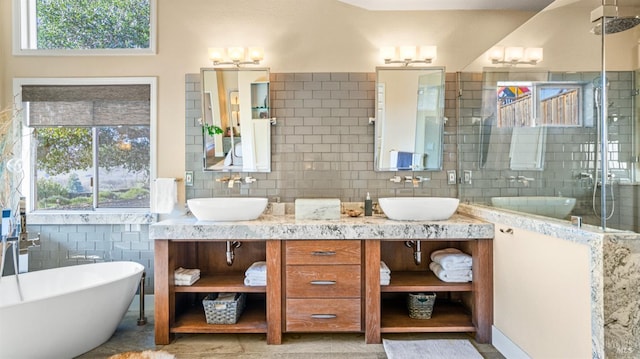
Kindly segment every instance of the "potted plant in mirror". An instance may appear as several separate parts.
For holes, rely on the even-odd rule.
[[[206,132],[208,135],[213,137],[215,135],[224,133],[223,132],[223,131],[219,126],[207,124],[206,122],[204,123],[203,124],[203,128]]]

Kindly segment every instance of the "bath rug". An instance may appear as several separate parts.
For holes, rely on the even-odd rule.
[[[482,356],[468,340],[456,339],[413,340],[391,340],[383,339],[383,346],[388,359],[482,359]]]
[[[146,351],[136,352],[131,351],[118,354],[111,356],[107,359],[175,359],[176,357],[172,354],[165,351],[161,351],[144,350]]]

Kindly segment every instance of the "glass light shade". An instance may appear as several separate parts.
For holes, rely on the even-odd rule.
[[[524,55],[524,48],[522,47],[507,47],[505,50],[504,60],[508,62],[517,61],[523,59]]]
[[[263,59],[264,53],[263,49],[259,47],[250,47],[249,50],[249,58],[253,61],[260,61]]]
[[[524,54],[524,59],[527,61],[539,62],[542,61],[543,57],[543,48],[542,48],[536,47],[538,48],[526,48]]]
[[[208,51],[209,55],[209,59],[212,61],[219,62],[223,60],[225,54],[225,50],[222,48],[209,48]]]
[[[395,56],[396,51],[395,47],[389,46],[385,47],[380,48],[380,55],[383,60],[392,60]]]
[[[233,61],[240,61],[244,60],[245,55],[244,50],[244,48],[240,47],[231,47],[227,50],[229,58]]]
[[[400,49],[400,58],[404,60],[410,60],[415,59],[416,55],[416,46],[401,46]]]
[[[488,54],[489,60],[495,61],[502,61],[504,57],[504,48],[499,46],[495,46],[490,49]]]
[[[424,60],[432,60],[436,58],[437,54],[437,47],[435,46],[431,46],[423,45],[425,46],[420,46],[420,58]]]

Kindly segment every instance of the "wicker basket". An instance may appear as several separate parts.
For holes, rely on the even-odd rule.
[[[245,306],[246,298],[246,293],[236,293],[234,301],[226,301],[215,300],[219,297],[217,293],[213,293],[207,295],[203,300],[203,305],[207,324],[235,324],[240,316]]]
[[[407,301],[409,312],[409,317],[415,319],[430,319],[432,314],[435,301],[436,297],[436,293],[430,292],[432,293],[415,293],[417,294],[410,293],[408,296],[408,301]]]

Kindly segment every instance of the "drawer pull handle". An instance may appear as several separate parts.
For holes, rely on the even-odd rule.
[[[336,254],[336,252],[334,251],[313,251],[312,254],[314,256],[332,256]]]
[[[316,319],[333,319],[337,318],[337,315],[333,314],[313,314],[312,313],[311,318]]]
[[[500,231],[502,233],[509,234],[513,234],[514,232],[512,228],[505,229],[507,230],[501,228]]]
[[[333,280],[313,280],[309,282],[311,283],[309,284],[316,285],[335,285],[337,281]]]

